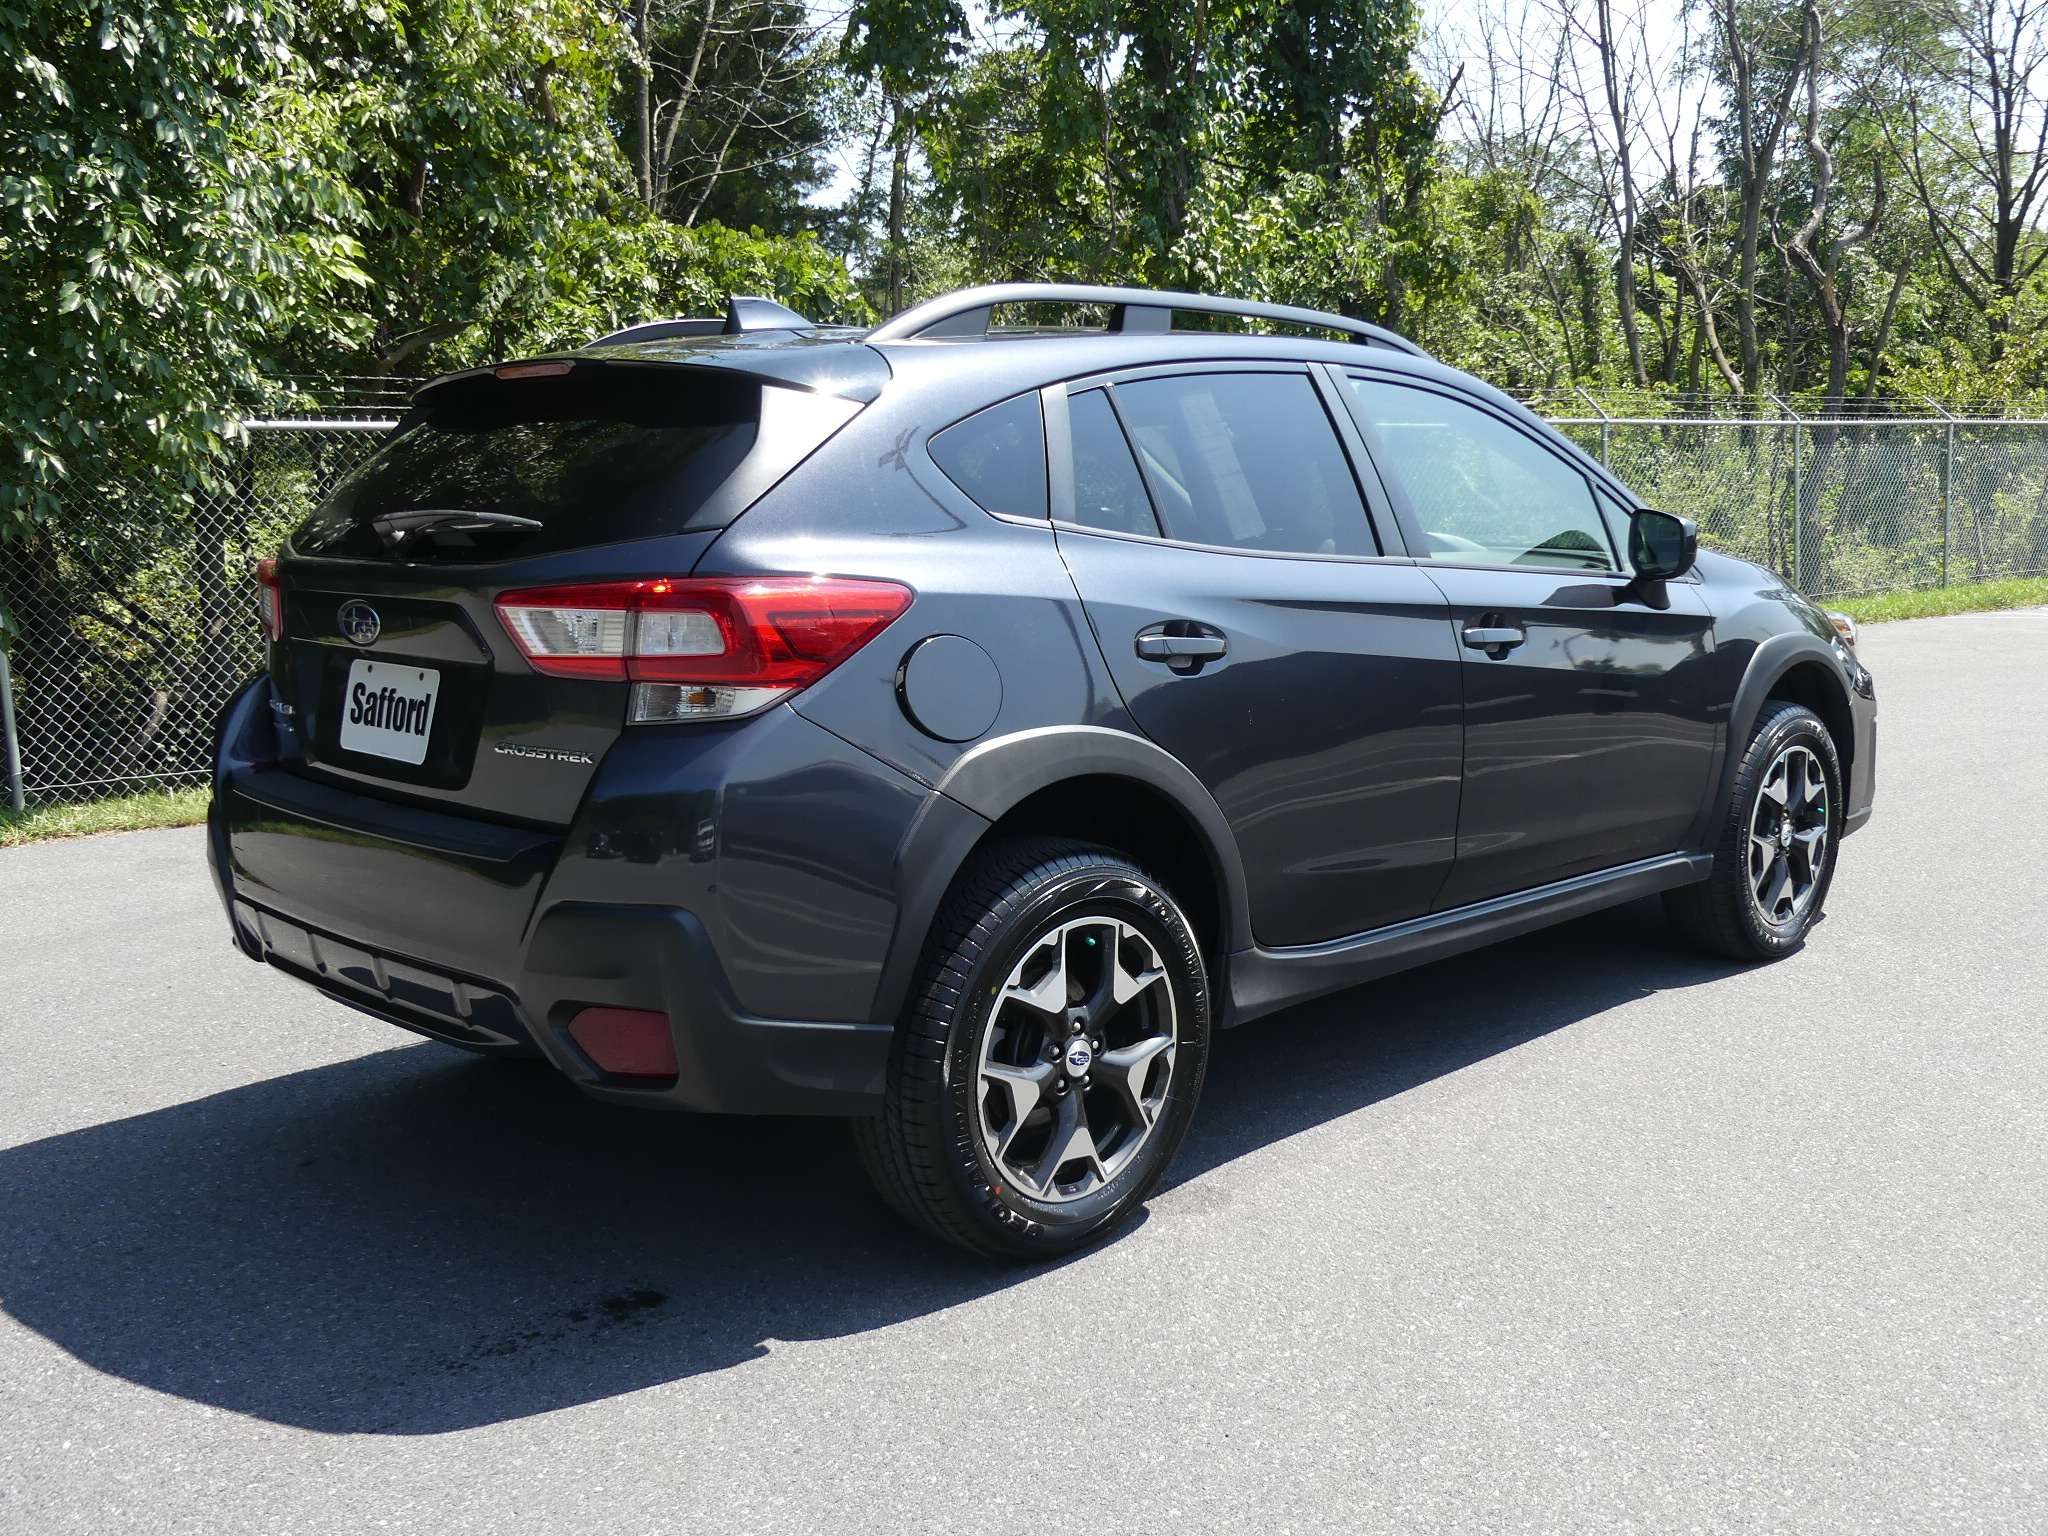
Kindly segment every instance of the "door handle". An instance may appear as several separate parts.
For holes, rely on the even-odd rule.
[[[1138,635],[1136,642],[1137,655],[1147,659],[1170,661],[1177,658],[1209,659],[1225,655],[1229,646],[1225,637],[1204,635],[1171,635],[1154,633]]]
[[[1223,657],[1228,651],[1228,639],[1218,631],[1185,620],[1175,620],[1149,626],[1135,637],[1135,652],[1142,659],[1165,662],[1176,673],[1192,673],[1198,671],[1207,663]]]
[[[1520,626],[1502,622],[1467,625],[1462,631],[1463,643],[1469,648],[1486,651],[1496,659],[1526,641],[1526,630]]]

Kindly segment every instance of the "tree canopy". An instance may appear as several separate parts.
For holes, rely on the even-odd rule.
[[[2043,388],[2048,170],[2048,15],[2035,0],[1474,0],[1432,38],[1411,0],[1206,0],[1182,10],[1128,0],[859,0],[835,15],[787,0],[226,0],[0,0],[0,410],[9,449],[0,478],[0,537],[79,504],[140,516],[207,479],[244,414],[303,405],[342,375],[411,377],[578,340],[624,322],[714,309],[728,290],[763,291],[825,319],[863,320],[964,282],[1047,277],[1189,286],[1327,307],[1385,322],[1503,385],[1800,395],[1822,409],[1929,394],[1990,400]]]

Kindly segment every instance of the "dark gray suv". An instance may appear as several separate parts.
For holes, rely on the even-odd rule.
[[[937,298],[869,332],[819,328],[766,301],[736,299],[726,319],[645,325],[572,352],[449,376],[427,386],[386,442],[261,571],[272,662],[223,717],[211,827],[212,862],[239,947],[355,1008],[473,1052],[540,1056],[599,1099],[701,1112],[847,1115],[879,1189],[931,1232],[990,1255],[1049,1257],[1100,1236],[1156,1187],[1194,1115],[1212,1033],[1305,999],[1601,907],[1661,892],[1679,929],[1722,954],[1763,961],[1795,948],[1822,909],[1839,841],[1870,814],[1875,703],[1850,633],[1762,568],[1699,551],[1691,524],[1654,510],[1518,404],[1384,330],[1336,315],[1182,293],[1016,284]],[[1104,328],[990,328],[1001,307],[1099,305]],[[1226,333],[1232,315],[1341,338]]]

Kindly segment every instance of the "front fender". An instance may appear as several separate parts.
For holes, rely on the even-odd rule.
[[[1874,740],[1874,705],[1857,694],[1836,651],[1813,634],[1804,630],[1770,636],[1758,644],[1748,661],[1729,710],[1725,735],[1709,799],[1689,838],[1687,846],[1704,847],[1712,845],[1733,795],[1735,777],[1756,719],[1775,688],[1795,666],[1815,662],[1826,678],[1841,720],[1849,722],[1848,740],[1837,743],[1847,761],[1845,793],[1850,801],[1847,830],[1854,830],[1867,816]]]

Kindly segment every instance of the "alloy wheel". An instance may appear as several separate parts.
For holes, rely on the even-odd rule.
[[[1751,816],[1748,843],[1748,885],[1757,913],[1772,928],[1785,928],[1802,918],[1812,901],[1826,863],[1830,826],[1828,785],[1822,762],[1810,748],[1796,744],[1785,747],[1771,763],[1763,778]]]
[[[1174,987],[1151,941],[1129,923],[1107,916],[1069,919],[1032,941],[996,994],[979,1053],[977,1110],[983,1147],[1003,1178],[1035,1200],[1058,1203],[1078,1200],[1112,1182],[1149,1141],[1171,1090],[1178,1039]]]

